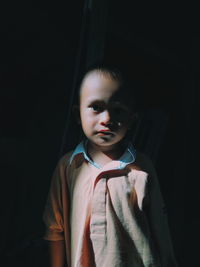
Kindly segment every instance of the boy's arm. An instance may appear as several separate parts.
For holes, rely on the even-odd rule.
[[[167,267],[177,267],[177,263],[174,255],[173,248],[170,231],[168,223],[168,219],[167,217],[165,204],[161,193],[159,183],[156,174],[153,175],[155,176],[150,177],[151,182],[150,180],[149,196],[150,204],[148,212],[148,218],[150,223],[153,241],[154,241],[157,248],[159,252],[161,261],[162,262],[162,266]]]
[[[54,172],[51,182],[51,184],[43,215],[43,220],[45,224],[46,228],[45,234],[43,238],[48,241],[49,245],[49,262],[51,267],[64,267],[64,264],[66,261],[69,262],[69,239],[70,241],[69,234],[68,215],[69,213],[68,206],[68,187],[66,181],[66,159],[64,158],[59,161]]]
[[[173,248],[170,231],[168,223],[168,220],[165,208],[165,204],[163,198],[160,187],[156,172],[151,160],[145,157],[143,163],[145,162],[144,167],[145,171],[149,174],[149,180],[148,193],[149,205],[147,205],[146,212],[147,216],[150,226],[152,238],[156,248],[159,254],[161,262],[161,266],[166,267],[176,267],[178,266],[175,258]]]
[[[49,241],[49,259],[50,263],[49,266],[52,267],[64,267],[65,259],[65,245],[63,240],[58,240],[60,241]]]

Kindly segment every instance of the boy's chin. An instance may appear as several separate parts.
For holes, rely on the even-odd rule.
[[[119,140],[117,139],[114,140],[106,138],[107,137],[100,137],[102,138],[98,138],[98,140],[94,139],[96,140],[89,140],[91,144],[92,144],[97,147],[102,148],[110,148],[114,147],[118,145],[122,139]]]

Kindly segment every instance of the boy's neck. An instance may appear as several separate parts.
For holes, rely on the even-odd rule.
[[[124,144],[121,143],[111,147],[101,147],[101,148],[92,143],[88,142],[87,152],[91,159],[98,164],[102,166],[114,160],[116,160],[120,158],[124,152],[125,148]]]

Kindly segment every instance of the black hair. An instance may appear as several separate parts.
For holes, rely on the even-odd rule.
[[[129,107],[131,107],[131,110],[135,112],[137,111],[137,107],[136,103],[137,103],[135,94],[135,90],[139,88],[138,87],[135,81],[130,82],[128,75],[126,75],[124,69],[123,71],[121,67],[115,65],[99,62],[98,63],[94,63],[94,64],[89,66],[82,74],[78,84],[78,93],[77,97],[79,102],[80,98],[80,97],[82,85],[87,76],[92,73],[95,72],[99,73],[100,75],[107,76],[113,80],[118,82],[120,87],[123,91],[123,95],[125,96],[127,101],[126,102]]]
[[[83,82],[90,73],[96,72],[103,75],[110,77],[111,79],[116,81],[120,83],[118,84],[122,84],[123,80],[123,76],[120,70],[114,66],[108,65],[109,64],[100,63],[96,63],[94,64],[89,66],[81,76],[81,78],[79,82],[79,94],[80,96],[81,87]]]

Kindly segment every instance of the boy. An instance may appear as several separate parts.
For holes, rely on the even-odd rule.
[[[130,95],[127,93],[125,84],[119,72],[113,69],[100,66],[88,71],[84,77],[80,89],[80,122],[86,139],[77,146],[75,150],[62,157],[58,164],[54,173],[44,215],[46,229],[45,239],[50,241],[51,267],[63,267],[66,258],[68,267],[162,267],[175,267],[176,263],[174,258],[165,214],[163,212],[163,202],[155,172],[149,160],[134,149],[128,141],[128,132],[134,120],[134,113],[131,107]]]

